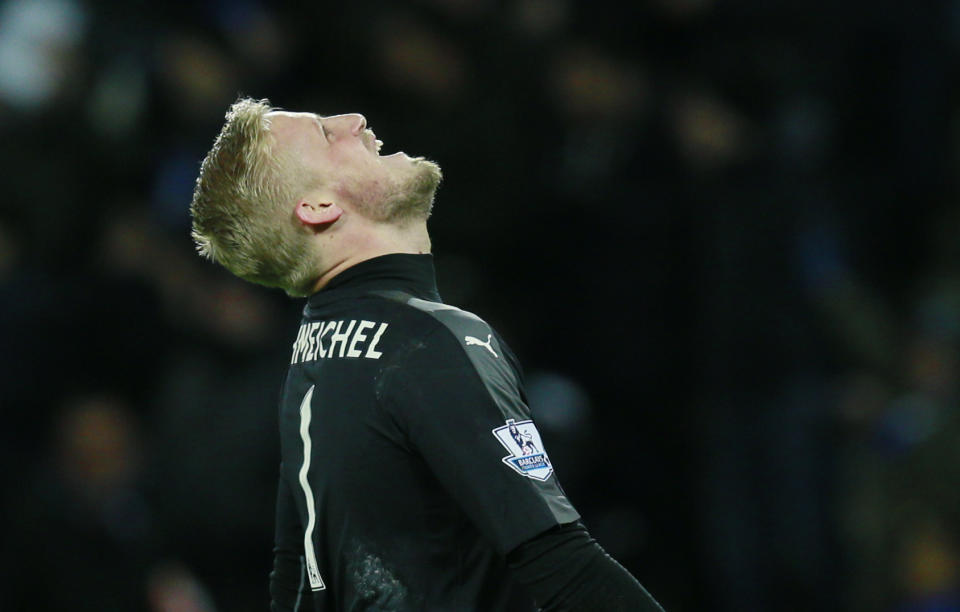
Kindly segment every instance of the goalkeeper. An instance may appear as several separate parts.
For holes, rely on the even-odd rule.
[[[518,361],[500,336],[480,318],[443,303],[437,291],[426,224],[442,174],[436,163],[400,152],[381,157],[381,145],[360,114],[324,116],[275,110],[265,101],[241,99],[228,110],[225,125],[202,164],[191,207],[194,237],[201,253],[248,281],[284,289],[290,296],[308,296],[280,398],[279,417],[281,448],[273,572],[270,578],[271,610],[340,610],[485,612],[546,610],[663,611],[638,582],[591,538],[560,486],[525,400]]]

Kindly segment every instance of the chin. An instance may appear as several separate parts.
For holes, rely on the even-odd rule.
[[[427,219],[431,213],[435,193],[442,179],[442,171],[437,163],[422,158],[416,158],[413,163],[413,171],[399,186],[395,195],[384,207],[383,211],[385,219],[397,221],[415,219]]]
[[[439,165],[436,163],[423,157],[419,157],[415,158],[412,158],[414,166],[418,169],[418,172],[424,174],[433,184],[434,189],[438,186],[442,179],[442,171]]]

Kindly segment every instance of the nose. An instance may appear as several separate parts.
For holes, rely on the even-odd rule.
[[[365,130],[367,126],[367,122],[365,117],[361,114],[355,114],[356,122],[353,129],[353,133],[357,135],[361,134]]]

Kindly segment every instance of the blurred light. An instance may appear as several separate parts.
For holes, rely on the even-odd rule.
[[[214,114],[219,114],[239,89],[238,59],[227,54],[216,44],[205,38],[186,34],[166,38],[161,46],[160,61],[161,82],[183,117],[202,121]]]
[[[88,496],[92,498],[107,496],[128,485],[134,478],[139,467],[138,443],[134,424],[127,405],[112,397],[91,396],[74,398],[60,418],[59,427],[58,452],[64,474]]]
[[[148,582],[148,597],[154,612],[213,612],[215,608],[210,595],[186,567],[173,563],[166,563],[158,566],[152,570]]]
[[[125,136],[135,129],[146,103],[147,93],[147,80],[144,67],[131,60],[121,60],[110,66],[95,85],[90,100],[88,111],[92,125],[102,135],[118,138]]]
[[[380,68],[384,77],[397,88],[427,97],[437,103],[449,102],[461,93],[472,71],[468,69],[465,58],[460,48],[449,38],[411,19],[401,16],[385,18],[380,24],[377,40]]]
[[[795,244],[795,258],[805,290],[818,293],[849,283],[850,274],[843,242],[843,235],[839,228],[830,223],[821,223],[804,229],[798,233]]]
[[[960,338],[960,292],[957,287],[946,286],[922,299],[916,309],[917,327],[932,336],[938,336],[955,340]]]
[[[517,28],[531,37],[541,39],[561,32],[570,20],[571,8],[569,0],[518,0],[515,4],[513,10],[513,19]]]
[[[56,95],[68,74],[70,65],[73,60],[73,49],[81,40],[87,16],[78,4],[69,0],[13,0],[0,6],[0,97],[15,106],[29,107],[42,105]]]
[[[591,408],[589,396],[579,384],[569,378],[555,372],[542,372],[530,376],[526,386],[529,402],[538,424],[549,429],[569,432],[579,429],[589,421]]]
[[[683,96],[674,108],[673,126],[680,150],[687,161],[697,168],[709,168],[722,167],[741,159],[746,155],[749,143],[749,124],[746,118],[735,109],[724,102],[716,95],[710,92],[699,92]]]
[[[928,398],[921,394],[913,393],[894,400],[880,422],[879,441],[884,449],[894,455],[904,452],[908,452],[918,445],[926,441],[937,431],[939,424],[938,406]]]
[[[271,12],[261,3],[254,0],[233,0],[216,3],[216,14],[221,29],[231,41],[234,47],[245,62],[254,66],[259,70],[271,71],[288,61],[287,56],[290,50],[290,37],[286,35],[286,26],[279,21],[277,15]]]
[[[186,147],[180,147],[165,153],[156,170],[151,198],[151,208],[165,227],[176,230],[182,230],[189,227],[190,220],[184,204],[191,202],[195,178],[202,154],[193,151]]]
[[[623,61],[610,55],[601,48],[593,45],[573,45],[566,48],[559,54],[552,67],[550,76],[554,99],[564,112],[571,116],[591,119],[608,118],[621,123],[627,118],[641,113],[649,96],[649,84],[640,67],[632,63]]]

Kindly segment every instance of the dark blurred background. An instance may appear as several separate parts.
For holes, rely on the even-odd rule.
[[[199,164],[237,94],[264,97],[285,108],[331,114],[362,111],[389,153],[401,149],[438,160],[446,175],[431,225],[441,290],[447,301],[478,313],[499,328],[525,363],[530,400],[563,484],[596,538],[662,600],[668,611],[959,611],[960,461],[960,194],[955,177],[960,159],[960,1],[578,0],[350,0],[345,2],[8,0],[0,2],[0,469],[0,609],[189,612],[266,610],[278,454],[275,404],[303,303],[242,282],[193,255],[187,209]]]

